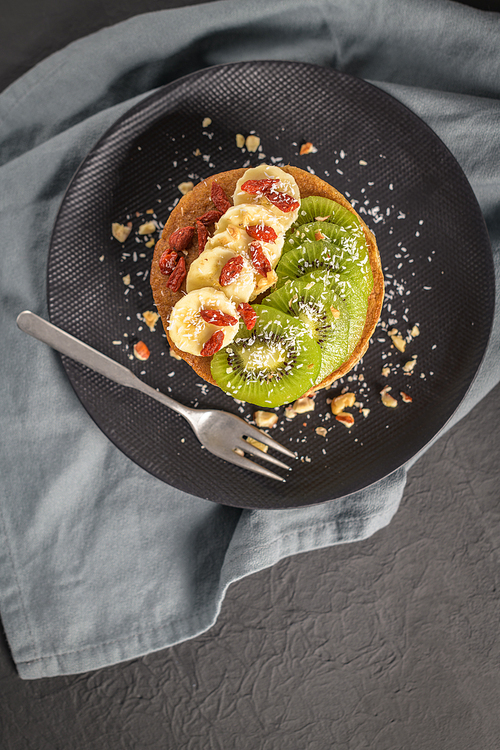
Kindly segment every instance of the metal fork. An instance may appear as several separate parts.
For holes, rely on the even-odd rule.
[[[17,318],[17,325],[24,332],[43,342],[63,354],[75,360],[115,382],[137,390],[157,400],[182,416],[188,421],[201,444],[210,452],[222,459],[241,467],[279,481],[285,481],[285,479],[234,451],[237,449],[265,460],[283,469],[291,470],[289,466],[272,456],[249,443],[244,437],[250,437],[292,458],[297,458],[296,454],[281,445],[265,433],[233,414],[224,411],[211,409],[196,409],[183,405],[141,381],[130,370],[54,325],[29,311],[22,311]]]

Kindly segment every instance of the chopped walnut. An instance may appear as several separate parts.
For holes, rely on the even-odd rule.
[[[287,419],[291,419],[297,416],[297,412],[294,410],[293,406],[290,405],[285,407],[285,411],[284,412],[285,416]]]
[[[407,403],[411,403],[413,399],[411,399],[413,398],[404,392],[402,390],[400,393],[403,402]]]
[[[390,367],[386,366],[385,365],[382,369],[381,373],[383,377],[388,377],[390,373]]]
[[[414,338],[420,335],[420,331],[418,326],[416,325],[414,325],[411,331],[411,335],[413,339]]]
[[[135,357],[140,360],[144,361],[148,359],[150,355],[150,351],[146,345],[143,341],[138,341],[133,347],[133,352]]]
[[[415,357],[404,364],[402,370],[403,368],[404,373],[408,375],[412,373],[415,367],[416,363],[416,355]]]
[[[131,277],[130,274],[127,274],[122,277],[123,284],[127,286],[130,285],[131,281]]]
[[[324,437],[327,435],[327,431],[325,427],[322,427],[320,426],[315,429],[316,434],[317,434],[320,436]]]
[[[389,392],[392,388],[390,386],[386,386],[381,392],[381,398],[382,402],[386,407],[391,408],[395,408],[398,404],[397,400],[390,395]]]
[[[142,317],[144,321],[151,331],[154,331],[157,322],[159,318],[159,314],[154,311],[148,311],[143,312]]]
[[[182,357],[177,354],[173,349],[170,349],[169,352],[171,357],[179,361],[183,360],[182,359]]]
[[[346,427],[350,429],[354,424],[354,418],[352,414],[344,412],[340,412],[339,414],[335,415],[336,420],[343,424]]]
[[[246,441],[253,446],[261,451],[265,453],[267,453],[268,449],[268,446],[260,441],[254,439],[254,438],[250,437],[246,437]]]
[[[156,230],[156,226],[154,222],[150,221],[140,225],[138,230],[138,234],[141,235],[146,235],[154,233]]]
[[[302,397],[294,402],[293,409],[297,414],[301,414],[309,412],[315,410],[315,404],[314,399],[307,397]]]
[[[393,344],[400,352],[404,352],[406,347],[406,343],[403,337],[398,333],[397,329],[393,329],[387,333],[391,339]]]
[[[129,236],[132,229],[132,222],[129,222],[125,225],[115,222],[112,225],[112,234],[115,239],[119,242],[123,244]]]
[[[306,142],[300,147],[299,154],[300,155],[306,155],[311,153],[315,153],[318,151],[317,150],[311,142]]]
[[[245,143],[246,149],[250,152],[256,152],[260,144],[260,139],[258,136],[254,135],[249,135],[246,139]]]
[[[245,145],[245,138],[242,134],[238,133],[237,135],[236,133],[236,146],[239,148],[243,148]]]
[[[202,127],[206,128],[207,127],[212,123],[212,121],[210,117],[205,117],[202,122]]]
[[[178,187],[179,191],[184,195],[193,190],[195,184],[191,181],[187,181],[179,184]]]
[[[337,415],[343,412],[345,408],[348,408],[354,406],[356,399],[355,394],[351,392],[347,392],[333,398],[331,402],[331,408],[332,414]]]
[[[253,418],[258,428],[270,428],[276,425],[278,421],[278,417],[276,413],[266,411],[262,411],[258,410],[253,414]]]

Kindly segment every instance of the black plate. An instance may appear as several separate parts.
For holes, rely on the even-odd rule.
[[[102,431],[133,461],[168,484],[199,497],[238,507],[267,509],[306,506],[345,496],[390,474],[423,448],[450,418],[468,390],[486,347],[494,310],[493,258],[481,211],[460,166],[437,136],[413,113],[373,85],[330,69],[301,63],[274,61],[223,65],[199,71],[162,88],[129,111],[97,143],[76,174],[63,201],[53,232],[48,265],[48,305],[52,322],[128,366],[150,384],[185,403],[226,409],[251,419],[254,410],[200,380],[186,364],[172,359],[160,323],[152,333],[140,318],[144,311],[154,310],[148,275],[153,250],[138,233],[138,226],[156,216],[162,226],[180,195],[177,185],[225,170],[260,163],[291,164],[311,170],[348,196],[376,234],[386,277],[386,298],[381,321],[369,350],[353,375],[317,397],[315,411],[287,421],[281,408],[274,436],[301,456],[283,485],[225,463],[204,451],[183,419],[145,396],[118,386],[64,357],[64,366],[77,395]],[[369,414],[353,409],[355,424],[349,431],[332,416],[327,399],[348,385]],[[406,337],[415,324],[421,332],[402,353],[393,347],[387,332],[395,327]],[[111,237],[111,223],[132,221],[134,229],[123,247]],[[261,149],[253,154],[236,146],[236,134],[258,134]],[[142,338],[152,352],[145,364],[131,357],[131,345]],[[388,384],[399,405],[392,410],[381,404],[380,390]],[[307,156],[298,155],[301,143],[311,141],[317,150]],[[401,366],[417,354],[413,375],[405,375]],[[412,397],[411,404],[401,401],[400,390]],[[388,378],[380,374],[384,365],[392,367]]]

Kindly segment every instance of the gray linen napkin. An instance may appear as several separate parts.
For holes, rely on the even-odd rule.
[[[460,162],[482,207],[492,242],[498,279],[500,271],[500,18],[443,0],[278,0],[272,4],[233,0],[142,15],[83,39],[43,61],[0,95],[0,144],[1,328],[3,336],[2,441],[0,513],[0,613],[20,676],[27,679],[86,671],[161,649],[201,633],[213,624],[228,585],[291,554],[364,538],[389,523],[397,509],[407,476],[403,468],[369,489],[337,502],[296,510],[250,512],[219,506],[171,489],[132,463],[101,433],[79,403],[55,353],[17,330],[14,318],[26,307],[47,318],[44,276],[50,233],[64,190],[80,162],[97,139],[121,114],[155,88],[203,66],[252,59],[288,59],[325,65],[368,79],[406,104],[434,129]],[[463,417],[500,379],[500,326],[497,313],[487,354],[472,388],[451,423]]]

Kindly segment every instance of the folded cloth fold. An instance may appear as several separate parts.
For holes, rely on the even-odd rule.
[[[500,17],[443,0],[298,0],[277,0],[272,6],[239,0],[225,0],[209,4],[144,14],[75,42],[37,65],[0,95],[0,231],[2,239],[1,317],[4,345],[1,419],[3,444],[0,508],[0,614],[20,676],[27,679],[87,671],[161,649],[201,633],[214,623],[228,584],[289,556],[308,550],[363,539],[389,523],[397,509],[405,484],[406,466],[369,488],[336,502],[296,510],[243,511],[191,497],[160,482],[127,459],[96,427],[77,399],[56,354],[20,333],[15,326],[16,315],[26,307],[47,318],[45,283],[47,251],[57,210],[74,171],[99,136],[122,114],[156,88],[203,66],[254,59],[287,59],[326,65],[368,79],[407,105],[434,129],[462,165],[483,211],[493,247],[497,280],[500,272]],[[473,385],[451,422],[463,417],[500,379],[498,302],[489,348]]]

